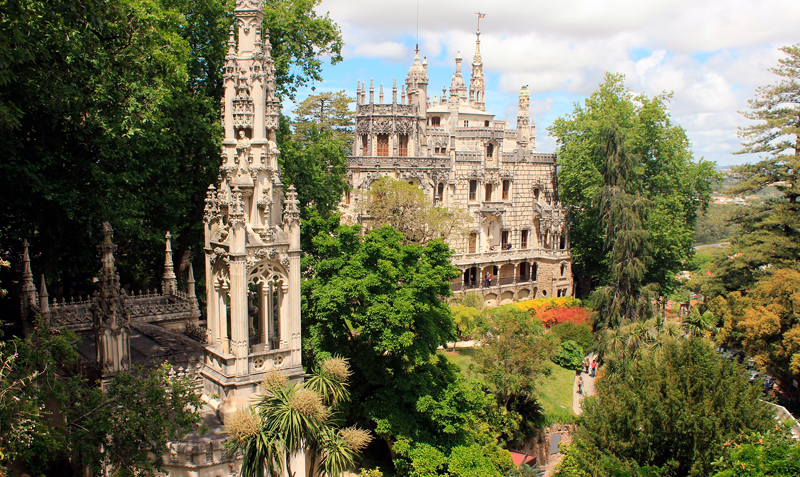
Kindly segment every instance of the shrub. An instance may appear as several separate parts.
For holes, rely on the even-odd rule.
[[[594,338],[591,328],[587,324],[581,323],[577,323],[570,321],[566,321],[554,325],[551,327],[549,332],[559,339],[562,342],[569,340],[576,342],[585,350],[589,348],[593,342]]]
[[[591,315],[590,311],[584,308],[576,307],[571,307],[569,308],[552,308],[538,311],[535,316],[548,328],[560,323],[569,322],[579,324],[588,324]]]
[[[570,340],[562,342],[557,349],[555,354],[552,359],[554,363],[566,369],[575,370],[582,369],[584,356],[584,350],[577,342]]]

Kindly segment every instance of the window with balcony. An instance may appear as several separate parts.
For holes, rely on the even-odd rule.
[[[522,230],[521,233],[521,237],[520,246],[523,250],[528,248],[528,237],[529,231],[527,230]]]
[[[510,187],[511,181],[509,180],[503,180],[502,185],[502,200],[506,201],[511,199],[510,198]]]
[[[477,180],[470,180],[469,185],[469,201],[473,201],[473,202],[477,200]]]
[[[399,142],[399,156],[404,157],[408,156],[408,135],[404,134],[402,134],[398,136]]]
[[[489,183],[485,185],[485,201],[490,202],[492,201],[493,185],[494,184]]]
[[[377,156],[384,157],[389,156],[389,136],[385,134],[378,134],[377,137]]]
[[[486,150],[487,158],[493,158],[494,149],[494,145],[492,144],[488,144]]]
[[[501,234],[501,249],[504,250],[508,250],[512,247],[511,246],[509,239],[509,231],[502,231]]]
[[[477,233],[474,233],[474,232],[469,234],[468,251],[468,253],[474,253],[476,252],[477,244]]]

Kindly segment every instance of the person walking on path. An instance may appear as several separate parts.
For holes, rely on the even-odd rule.
[[[576,415],[580,415],[582,410],[582,402],[584,398],[595,394],[595,382],[596,370],[598,366],[596,357],[593,353],[588,356],[587,369],[586,373],[577,373],[574,379],[572,404],[573,406],[573,411]]]
[[[583,373],[589,373],[590,365],[590,359],[588,355],[584,358],[583,363]]]

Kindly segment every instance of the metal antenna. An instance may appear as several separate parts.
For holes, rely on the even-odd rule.
[[[419,0],[417,0],[416,5],[416,41],[415,50],[418,55],[419,51]]]

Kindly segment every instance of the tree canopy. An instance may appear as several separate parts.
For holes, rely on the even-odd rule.
[[[594,154],[598,147],[606,144],[606,130],[614,124],[623,139],[621,145],[635,159],[631,173],[649,207],[643,219],[643,230],[648,233],[652,259],[644,276],[643,283],[657,283],[665,295],[676,283],[674,276],[681,268],[681,263],[692,254],[694,227],[698,211],[708,203],[713,182],[717,177],[711,162],[693,158],[685,130],[671,121],[668,109],[670,95],[662,94],[650,98],[644,95],[635,95],[625,86],[623,75],[607,73],[603,85],[581,104],[576,104],[572,113],[555,121],[549,131],[558,141],[559,197],[569,210],[571,249],[581,293],[588,293],[594,286],[608,284],[614,264],[604,244],[606,231],[597,194],[603,183],[603,164],[607,156]]]
[[[365,211],[371,226],[378,227],[388,225],[400,232],[411,242],[425,243],[434,239],[447,239],[455,236],[463,231],[464,224],[468,223],[468,213],[461,209],[451,209],[433,204],[431,198],[427,197],[421,188],[414,184],[384,176],[371,184],[368,194]]]

